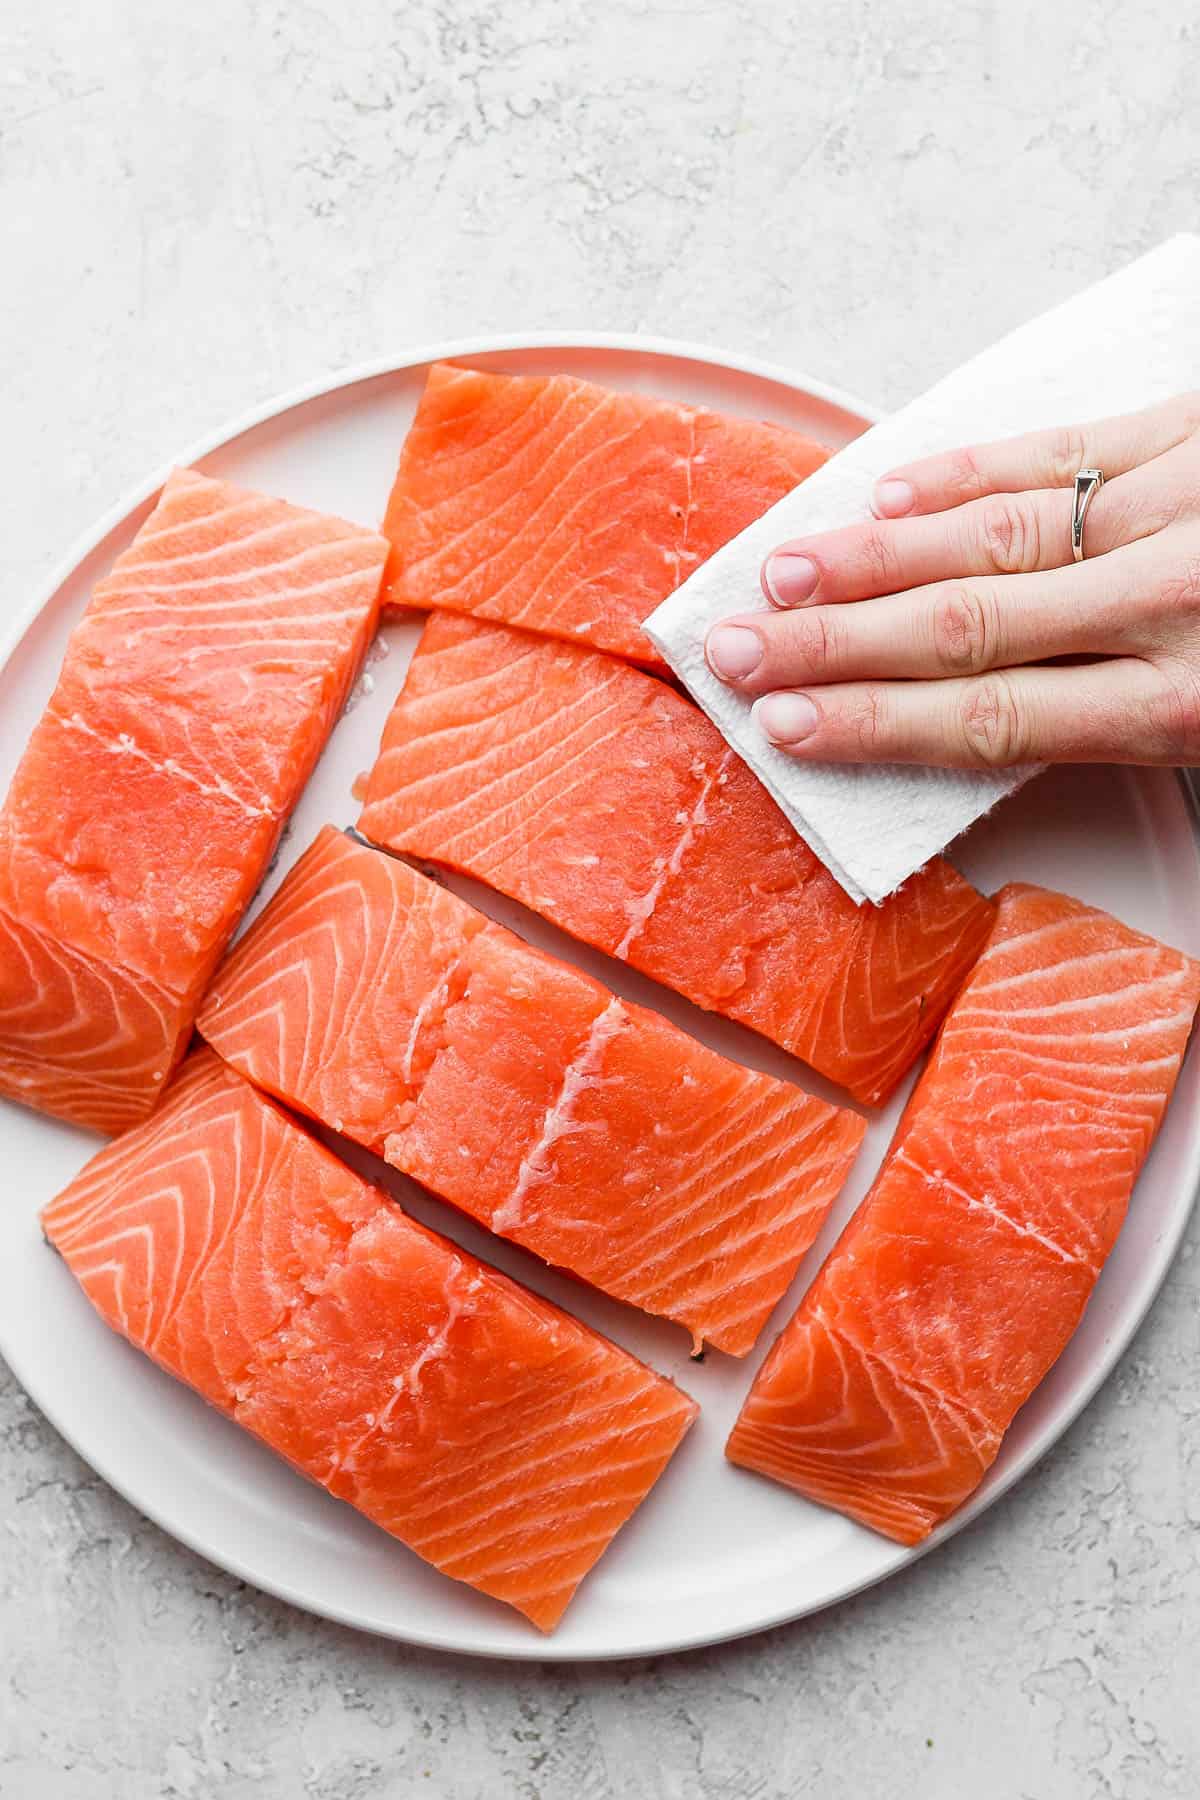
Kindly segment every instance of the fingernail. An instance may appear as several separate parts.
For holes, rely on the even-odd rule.
[[[706,641],[706,656],[712,669],[721,679],[740,680],[751,674],[762,660],[763,646],[757,633],[749,628],[737,625],[718,625],[709,634]]]
[[[756,702],[752,710],[754,720],[766,737],[774,743],[785,745],[797,743],[810,735],[816,727],[819,718],[818,709],[812,700],[801,693],[781,692],[764,696]]]
[[[903,516],[911,511],[915,503],[915,492],[907,481],[896,478],[887,478],[877,483],[874,491],[873,508],[877,515],[889,518]]]
[[[764,564],[763,579],[769,597],[778,607],[787,608],[803,604],[812,597],[818,584],[819,570],[814,561],[806,555],[790,552],[778,552],[769,556]]]

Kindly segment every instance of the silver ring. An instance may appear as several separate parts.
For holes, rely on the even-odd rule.
[[[1081,468],[1075,476],[1071,528],[1071,544],[1074,563],[1084,560],[1083,536],[1085,520],[1093,497],[1104,484],[1104,475],[1098,468]]]

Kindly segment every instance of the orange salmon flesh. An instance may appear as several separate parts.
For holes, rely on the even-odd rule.
[[[171,475],[146,523],[94,593],[71,637],[57,687],[16,771],[0,820],[0,1093],[108,1134],[118,1132],[150,1111],[187,1046],[201,994],[269,862],[280,833],[340,712],[375,626],[386,545],[375,533],[181,469]]]
[[[747,1353],[813,1241],[849,1171],[865,1129],[862,1119],[785,1083],[729,1062],[647,1009],[619,1000],[599,982],[526,943],[403,863],[326,827],[217,974],[199,1020],[202,1033],[242,1074],[285,1102],[367,1146],[494,1231],[615,1297],[683,1325],[695,1338],[737,1355]]]
[[[43,1214],[43,1227],[105,1322],[328,1492],[351,1505],[444,1573],[516,1608],[545,1632],[555,1626],[578,1585],[653,1486],[697,1414],[688,1396],[623,1351],[416,1222],[335,1158],[207,1050],[191,1056],[156,1114],[99,1153]]]
[[[791,827],[768,794],[702,712],[667,684],[618,660],[502,627],[444,617],[431,620],[386,726],[359,825],[375,843],[467,872],[707,1009],[755,1029],[870,1104],[885,1100],[929,1041],[988,934],[993,908],[944,861],[932,861],[881,907],[857,907]]]
[[[996,1457],[1007,1426],[1067,1345],[1121,1228],[1131,1191],[1167,1108],[1200,999],[1200,964],[1079,902],[1034,886],[1003,889],[993,938],[950,1013],[876,1181],[762,1367],[729,1440],[728,1457],[907,1544],[917,1544],[971,1495]]]
[[[391,546],[384,596],[390,608],[443,609],[508,622],[657,665],[659,656],[640,624],[700,564],[826,461],[831,452],[790,430],[639,394],[619,393],[567,376],[510,376],[439,363],[433,367],[404,447],[383,528]]]

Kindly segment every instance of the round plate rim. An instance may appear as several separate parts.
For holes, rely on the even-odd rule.
[[[681,1653],[748,1637],[818,1613],[880,1583],[948,1540],[1009,1492],[1065,1434],[1089,1405],[1139,1331],[1177,1253],[1200,1191],[1200,1140],[1198,1136],[1188,1194],[1144,1266],[1128,1329],[1108,1341],[1057,1417],[1002,1473],[915,1549],[897,1546],[881,1565],[812,1603],[786,1603],[750,1624],[647,1638],[637,1644],[583,1651],[550,1638],[528,1646],[470,1645],[449,1633],[418,1629],[400,1630],[393,1622],[313,1600],[286,1582],[267,1577],[238,1555],[222,1553],[135,1496],[102,1456],[84,1453],[50,1407],[36,1397],[37,1378],[27,1379],[19,1356],[12,1356],[0,1317],[0,1355],[54,1429],[111,1488],[170,1538],[250,1586],[315,1617],[418,1648],[510,1663],[602,1663]],[[774,383],[875,422],[882,412],[850,391],[764,357],[725,351],[710,345],[667,337],[564,329],[470,336],[417,345],[403,353],[365,360],[289,388],[204,434],[129,490],[76,540],[0,638],[0,675],[29,629],[88,555],[159,489],[171,467],[192,465],[250,431],[297,408],[350,387],[437,361],[473,356],[562,349],[566,352],[594,350],[692,361]],[[1177,774],[1194,828],[1200,829],[1200,800],[1186,770]]]
[[[478,355],[539,350],[607,350],[694,361],[773,382],[838,407],[873,424],[882,416],[880,409],[840,386],[823,382],[766,358],[723,351],[714,346],[670,337],[587,331],[548,331],[470,336],[420,344],[400,355],[386,355],[354,363],[278,392],[195,439],[122,495],[103,515],[77,538],[24,608],[19,609],[0,639],[0,674],[30,627],[83,560],[134,511],[156,494],[173,467],[188,467],[249,432],[294,409],[353,386],[431,363]]]

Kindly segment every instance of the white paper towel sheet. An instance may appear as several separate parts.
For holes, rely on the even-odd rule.
[[[851,444],[705,563],[651,615],[644,628],[664,657],[740,756],[754,769],[794,826],[856,901],[881,900],[1034,771],[976,772],[893,766],[821,766],[798,763],[771,746],[752,723],[749,703],[710,674],[703,657],[703,638],[715,620],[762,605],[759,571],[766,554],[783,541],[870,518],[869,498],[877,478],[898,466],[942,449],[1141,408],[1200,385],[1200,237],[1181,235],[1002,340]]]

